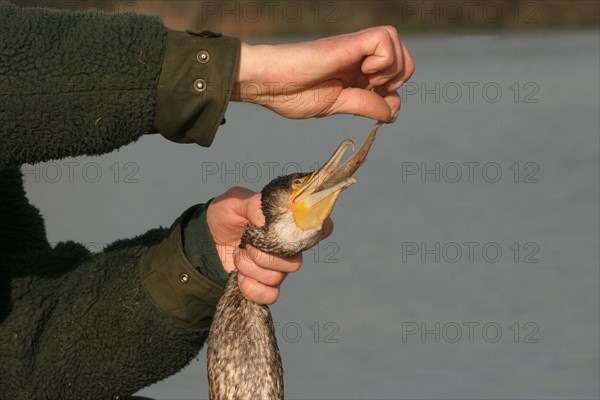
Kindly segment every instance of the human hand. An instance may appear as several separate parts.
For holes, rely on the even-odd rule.
[[[354,114],[385,122],[394,122],[401,104],[397,89],[414,73],[414,64],[408,51],[401,41],[395,28],[390,26],[366,29],[353,33],[303,43],[276,45],[250,45],[242,43],[240,61],[235,91],[232,96],[233,100],[250,102],[262,105],[285,117],[292,118],[322,117],[337,114]]]
[[[206,212],[207,222],[223,266],[226,272],[230,272],[238,268],[238,282],[242,295],[249,300],[261,304],[273,304],[278,298],[280,285],[288,273],[300,270],[302,259],[301,255],[288,259],[265,253],[251,246],[244,249],[239,249],[240,239],[248,223],[261,227],[264,223],[264,217],[261,210],[261,194],[242,188],[230,188],[229,190],[211,202]],[[331,234],[333,227],[332,221],[328,220],[323,229],[325,238]]]

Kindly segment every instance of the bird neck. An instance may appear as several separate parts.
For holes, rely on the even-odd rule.
[[[283,399],[283,371],[271,314],[267,306],[257,304],[244,298],[238,284],[238,273],[235,269],[229,276],[222,296],[217,305],[208,340],[208,372],[211,400],[230,399],[255,399],[260,398]]]

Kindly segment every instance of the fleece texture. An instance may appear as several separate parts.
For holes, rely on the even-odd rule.
[[[214,310],[223,289],[196,270],[184,255],[181,218],[169,229],[155,229],[132,239],[117,241],[97,254],[90,253],[83,245],[73,242],[60,243],[53,247],[48,242],[43,218],[26,197],[19,165],[66,157],[100,154],[114,150],[153,130],[158,86],[168,33],[158,18],[131,14],[80,13],[42,9],[22,9],[6,3],[0,3],[0,399],[120,399],[179,371],[195,357],[205,342]],[[201,228],[199,236],[185,238],[213,245],[208,229]],[[214,268],[222,268],[214,249],[203,260]],[[230,60],[237,60],[240,45],[232,42]],[[205,110],[180,117],[195,122]],[[227,101],[218,106],[217,119],[221,117]],[[235,62],[230,62],[226,76],[232,76]],[[211,138],[214,122],[206,131]]]
[[[155,305],[142,283],[141,261],[148,248],[162,241],[167,233],[166,229],[157,229],[133,239],[119,241],[94,256],[80,244],[72,242],[60,243],[53,248],[47,243],[43,221],[38,212],[24,197],[21,174],[16,168],[0,171],[0,204],[2,256],[0,263],[0,399],[109,399],[134,393],[141,388],[177,372],[192,360],[206,340],[209,327],[197,328],[170,317]]]
[[[151,130],[153,120],[157,86],[161,68],[167,30],[158,17],[130,14],[119,14],[67,12],[47,9],[22,9],[2,2],[0,11],[0,146],[13,145],[13,152],[1,152],[0,166],[17,165],[69,156],[102,154],[129,143]]]

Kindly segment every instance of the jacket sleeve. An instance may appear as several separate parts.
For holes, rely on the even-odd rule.
[[[0,5],[0,217],[0,352],[2,356],[0,398],[110,398],[133,393],[141,388],[175,373],[194,358],[205,341],[216,303],[223,289],[202,274],[188,260],[183,249],[182,224],[191,214],[197,218],[198,236],[185,238],[204,244],[209,249],[214,246],[207,227],[203,228],[205,206],[195,206],[178,219],[169,230],[154,230],[136,238],[117,242],[94,256],[80,244],[69,242],[52,247],[48,244],[43,220],[36,208],[27,201],[18,169],[11,167],[61,157],[104,153],[136,140],[142,134],[157,130],[161,122],[159,99],[177,95],[188,82],[176,81],[158,89],[159,80],[170,81],[161,74],[163,62],[179,57],[177,62],[201,64],[198,74],[208,85],[220,78],[204,68],[217,68],[217,63],[201,63],[195,58],[185,60],[181,52],[165,55],[172,33],[166,30],[158,18],[128,14],[78,13],[39,9],[21,9],[4,3]],[[209,145],[222,118],[228,98],[200,97],[200,106],[173,116],[179,121],[164,129],[171,140]],[[231,85],[240,44],[210,46],[214,37],[178,33],[200,46],[211,54],[212,61],[227,57],[231,69],[222,85]],[[213,247],[200,261],[206,269],[223,268]]]
[[[153,127],[168,139],[175,142],[184,143],[194,142],[203,146],[210,146],[218,128],[224,121],[224,114],[232,93],[240,55],[240,39],[223,36],[219,33],[206,30],[193,31],[189,30],[185,32],[169,31],[166,41],[166,51],[158,87],[156,113]]]
[[[222,286],[210,280],[189,262],[183,251],[182,222],[190,214],[196,214],[201,226],[205,221],[202,205],[191,207],[169,230],[157,229],[132,239],[117,241],[98,254],[92,254],[81,245],[73,242],[60,243],[52,248],[48,244],[42,219],[37,210],[25,199],[21,175],[16,168],[0,170],[0,215],[2,222],[0,233],[0,347],[2,358],[0,365],[0,398],[113,398],[130,395],[144,387],[176,373],[191,361],[205,343],[216,304],[222,293]],[[202,262],[211,268],[222,268],[207,227],[204,237],[200,234],[194,240],[212,251],[206,251]]]
[[[6,2],[0,4],[0,168],[78,155],[96,155],[112,151],[139,138],[143,134],[161,132],[168,139],[179,142],[193,142],[206,146],[210,145],[226,110],[239,59],[239,39],[226,37],[207,31],[185,33],[169,31],[158,17],[133,14],[84,13],[34,8],[19,8]]]

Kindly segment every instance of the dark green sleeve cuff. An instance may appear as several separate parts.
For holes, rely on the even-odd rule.
[[[167,237],[160,243],[149,248],[142,258],[142,277],[144,285],[150,297],[160,310],[169,316],[194,327],[202,329],[210,327],[217,303],[223,292],[223,287],[215,283],[202,274],[192,265],[184,254],[182,236],[182,222],[198,209],[197,205],[186,211],[172,226]],[[213,264],[221,264],[215,249],[207,252],[207,262]],[[211,236],[210,243],[204,242],[207,249],[215,248]]]
[[[195,211],[188,214],[189,215],[182,223],[182,228],[184,248],[185,255],[192,265],[197,269],[206,277],[219,285],[224,287],[228,279],[228,275],[223,267],[207,223],[206,214],[209,203],[198,206]]]
[[[224,116],[234,84],[240,55],[240,38],[226,37],[217,32],[205,31],[169,31],[166,40],[166,48],[157,92],[154,128],[169,140],[180,143],[194,142],[207,147],[211,145],[219,125],[224,121]]]

